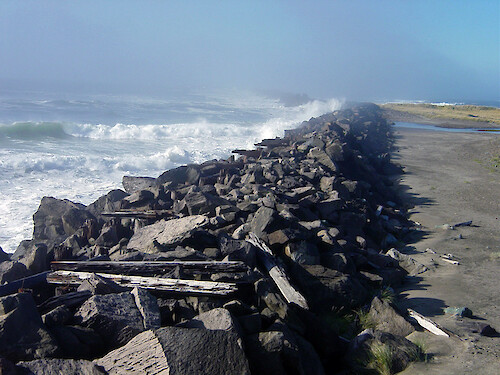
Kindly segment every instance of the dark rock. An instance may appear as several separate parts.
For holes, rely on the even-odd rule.
[[[140,288],[135,287],[131,292],[134,298],[137,307],[142,317],[144,328],[145,330],[149,329],[153,329],[160,328],[161,324],[161,319],[159,307],[157,303],[156,297],[150,294],[147,290]]]
[[[8,253],[4,252],[2,248],[0,246],[0,263],[6,261],[10,260],[10,255]]]
[[[78,228],[84,224],[86,220],[95,219],[93,215],[85,209],[84,205],[72,202],[68,200],[61,200],[51,197],[43,197],[39,207],[33,216],[34,226],[33,239],[36,241],[43,241],[54,244],[62,241],[68,236],[73,234]]]
[[[262,328],[262,322],[261,315],[258,313],[254,313],[252,314],[239,316],[238,321],[243,330],[247,335],[250,334],[254,334],[259,332]]]
[[[157,182],[155,178],[147,177],[141,177],[123,176],[122,180],[122,184],[124,189],[127,193],[132,194],[140,190],[145,190],[149,188],[157,185]]]
[[[18,369],[12,362],[7,359],[0,356],[0,374],[5,375],[19,375],[19,373]]]
[[[154,193],[148,190],[139,190],[122,199],[120,206],[123,210],[124,209],[135,207],[143,207],[149,204],[155,198]]]
[[[93,294],[99,294],[101,295],[113,293],[120,293],[125,291],[126,289],[113,281],[102,277],[98,275],[94,274],[92,276],[86,279],[81,283],[77,289],[78,292],[89,291]]]
[[[25,374],[44,375],[58,375],[62,374],[67,375],[103,375],[107,374],[103,368],[90,361],[85,360],[63,359],[47,359],[39,359],[27,362],[20,362],[16,365],[21,371],[26,370]]]
[[[133,235],[128,244],[127,248],[141,251],[145,253],[152,253],[160,251],[158,245],[163,246],[175,246],[180,244],[192,235],[197,230],[207,225],[209,221],[205,216],[199,215],[195,215],[177,219],[165,220],[161,220],[153,224],[141,228]]]
[[[12,281],[24,278],[30,274],[26,267],[23,263],[15,261],[5,261],[0,263],[0,284],[3,284]]]
[[[96,240],[95,245],[106,247],[110,248],[117,244],[119,240],[117,232],[117,229],[115,225],[107,225],[109,226],[104,226],[100,234]]]
[[[316,245],[307,241],[296,242],[290,243],[285,246],[285,255],[286,255],[295,262],[299,264],[306,264],[308,265],[319,264],[320,260],[320,255],[318,249]]]
[[[132,337],[144,330],[144,325],[142,316],[137,307],[133,295],[127,292],[118,294],[98,295],[93,296],[86,301],[78,310],[75,314],[75,319],[82,325],[93,329],[99,333],[108,346],[115,347],[126,344]]]
[[[268,234],[273,231],[275,225],[277,220],[276,219],[277,215],[276,211],[270,208],[266,207],[261,207],[256,211],[255,215],[250,223],[251,229],[259,238],[263,238]]]
[[[233,239],[226,235],[220,235],[219,238],[219,248],[223,257],[227,256],[229,260],[235,261],[237,260],[245,262],[250,268],[254,268],[256,263],[256,252],[255,247],[246,241],[238,240]]]
[[[296,265],[290,269],[294,281],[296,281],[301,291],[303,292],[315,311],[330,311],[332,307],[352,307],[361,306],[365,301],[368,295],[367,291],[358,280],[353,277],[320,265]]]
[[[155,374],[167,372],[172,375],[196,375],[200,374],[217,375],[250,374],[247,360],[235,334],[227,331],[190,328],[166,327],[154,331],[148,330],[138,335],[126,345],[109,353],[104,357],[95,362],[102,366],[111,374],[123,373],[132,370],[144,374]]]
[[[78,326],[54,326],[49,329],[56,339],[61,349],[63,358],[86,359],[94,358],[103,354],[105,347],[104,343],[101,337],[92,329]]]
[[[96,217],[98,217],[104,212],[111,212],[115,211],[119,208],[120,202],[125,197],[129,194],[121,190],[117,189],[116,190],[112,190],[108,193],[106,195],[102,196],[88,206],[87,205],[87,209],[90,213]]]
[[[26,360],[56,355],[59,351],[56,343],[50,334],[45,328],[43,324],[32,296],[27,293],[19,293],[14,295],[4,297],[0,297],[0,355],[1,355],[13,361]]]
[[[40,273],[49,269],[47,261],[47,246],[42,243],[34,245],[31,251],[23,256],[19,261],[19,262],[24,264],[30,273],[33,274]]]
[[[411,324],[407,321],[386,301],[382,301],[377,297],[373,298],[369,312],[369,315],[375,324],[377,330],[390,333],[394,335],[407,336],[415,330]]]
[[[193,166],[182,166],[167,171],[160,175],[157,180],[160,184],[167,185],[170,187],[175,187],[185,185],[193,185],[197,183],[200,177],[198,169]]]
[[[41,316],[43,323],[47,326],[65,325],[70,319],[72,319],[73,315],[69,308],[64,305],[57,307],[49,312]]]

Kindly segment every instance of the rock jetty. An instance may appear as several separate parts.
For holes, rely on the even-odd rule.
[[[391,186],[390,175],[401,171],[390,160],[391,129],[375,104],[359,104],[307,121],[281,138],[263,140],[252,150],[236,150],[231,158],[183,166],[167,171],[158,177],[123,177],[123,190],[113,190],[88,206],[45,196],[34,216],[33,239],[22,242],[12,257],[0,251],[0,373],[5,374],[268,374],[348,374],[374,365],[373,348],[384,347],[390,349],[390,372],[402,371],[415,357],[418,348],[404,337],[414,329],[389,301],[390,287],[399,285],[409,272],[419,272],[418,265],[410,264],[393,249],[412,228]]]

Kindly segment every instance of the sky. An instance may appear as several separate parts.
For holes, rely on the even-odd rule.
[[[0,90],[25,87],[40,90],[158,94],[172,90],[197,89],[224,89],[265,90],[305,94],[317,98],[342,97],[353,100],[500,100],[500,1],[496,0],[408,0],[262,1],[156,0],[56,1],[0,0]]]

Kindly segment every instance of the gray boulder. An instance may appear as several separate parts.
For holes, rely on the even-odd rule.
[[[63,359],[57,359],[41,359],[25,362],[19,362],[17,365],[18,369],[26,371],[30,375],[62,375],[60,374],[69,375],[105,375],[106,373],[103,368],[90,361],[85,360]]]
[[[227,331],[190,328],[166,327],[154,331],[148,330],[138,335],[126,345],[109,353],[102,358],[95,361],[98,365],[103,366],[110,375],[135,373],[148,374],[193,375],[203,374],[210,375],[249,375],[250,371],[247,360],[235,334]]]
[[[40,273],[49,269],[47,259],[47,246],[42,243],[34,245],[30,252],[26,253],[19,261],[19,262],[24,264],[30,273],[33,274]]]
[[[144,190],[157,185],[157,182],[155,178],[147,177],[139,177],[127,176],[123,176],[122,180],[122,184],[126,192],[130,194],[140,190]]]
[[[68,200],[61,200],[51,197],[42,197],[40,205],[38,209],[33,216],[34,226],[33,239],[37,241],[42,241],[47,243],[54,244],[61,242],[67,237],[73,234],[87,220],[96,218],[91,213],[86,210],[84,205],[72,202]]]
[[[233,332],[238,335],[241,331],[241,329],[238,325],[238,322],[236,321],[228,310],[224,308],[215,308],[199,315],[195,317],[189,321],[182,323],[178,326],[186,328],[202,328],[212,330],[219,330]]]
[[[99,333],[108,346],[116,347],[125,344],[133,337],[144,330],[144,325],[143,318],[135,303],[134,297],[130,292],[116,294],[100,295],[92,296],[81,306],[75,314],[75,318],[81,325],[92,328]]]
[[[408,255],[404,254],[393,248],[386,253],[386,254],[397,261],[398,261],[400,267],[404,269],[410,276],[414,276],[418,274],[422,273],[428,270],[426,266],[418,262],[414,259]]]
[[[128,195],[127,193],[121,190],[117,189],[111,191],[105,195],[100,197],[94,202],[87,206],[87,211],[91,212],[95,217],[99,217],[102,212],[112,212],[118,209],[120,204],[120,201]]]
[[[344,306],[353,307],[361,306],[365,301],[368,295],[367,291],[357,279],[351,276],[325,267],[320,265],[295,265],[289,270],[292,272],[293,280],[297,283],[299,288],[305,295],[313,310],[324,311],[330,311],[332,307],[340,307]]]
[[[158,246],[165,246],[174,247],[190,237],[195,231],[207,225],[209,221],[207,217],[200,215],[194,215],[177,219],[165,220],[161,220],[151,225],[146,226],[136,231],[130,240],[127,246],[128,249],[134,249],[146,253],[153,253],[159,251]]]
[[[413,326],[400,315],[396,311],[387,301],[382,301],[377,297],[373,298],[369,312],[369,315],[376,325],[377,330],[390,333],[394,335],[407,336],[415,330]]]
[[[21,360],[29,360],[48,356],[52,356],[58,353],[58,348],[56,343],[43,324],[32,296],[27,293],[20,293],[0,298],[0,355],[5,357],[15,362]]]
[[[160,328],[161,324],[161,320],[159,307],[156,298],[150,294],[147,290],[140,288],[135,287],[131,292],[134,298],[137,307],[142,317],[144,328],[145,330]]]

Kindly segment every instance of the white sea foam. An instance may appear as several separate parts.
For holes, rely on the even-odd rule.
[[[284,130],[294,128],[303,121],[339,108],[342,104],[339,100],[314,101],[295,107],[283,107],[276,100],[254,96],[248,98],[228,95],[222,98],[200,98],[196,101],[183,103],[179,110],[170,102],[138,101],[123,107],[145,112],[168,105],[176,111],[185,111],[191,107],[195,117],[188,121],[156,121],[147,123],[87,123],[75,121],[42,121],[4,123],[0,127],[0,189],[2,196],[0,203],[0,246],[6,251],[13,252],[21,240],[32,238],[32,215],[36,210],[42,197],[48,195],[89,204],[113,188],[120,188],[123,175],[157,176],[167,169],[189,163],[199,163],[210,159],[227,158],[233,149],[251,147],[262,139],[282,136]],[[113,106],[113,102],[96,102],[51,101],[37,105],[66,107],[84,105],[90,109]],[[224,111],[224,116],[217,117],[218,111]]]

